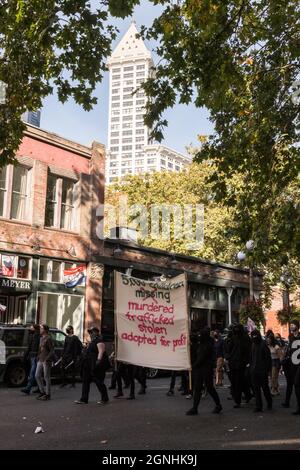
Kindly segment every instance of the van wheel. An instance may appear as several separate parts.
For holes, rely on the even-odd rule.
[[[158,375],[158,369],[150,368],[148,369],[146,374],[148,379],[153,379],[157,377]]]
[[[25,365],[24,365],[20,363],[15,363],[10,365],[9,364],[6,374],[6,380],[5,380],[9,386],[14,387],[19,387],[24,385],[26,381],[27,375],[27,371]]]

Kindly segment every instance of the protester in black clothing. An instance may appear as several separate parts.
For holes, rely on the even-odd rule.
[[[37,358],[39,350],[40,340],[41,336],[40,335],[40,326],[36,324],[31,324],[29,332],[29,340],[27,349],[24,355],[24,361],[30,361],[30,370],[26,387],[25,387],[20,391],[28,395],[30,394],[32,388],[36,383],[35,376],[37,365]]]
[[[286,382],[286,388],[285,401],[280,405],[285,408],[289,408],[290,406],[290,401],[293,390],[294,384],[293,376],[292,365],[290,354],[291,354],[290,343],[286,345],[285,345],[283,349],[283,356],[281,360],[281,364],[284,375]]]
[[[82,344],[78,337],[74,334],[74,330],[73,326],[69,325],[66,329],[67,336],[65,339],[64,346],[62,354],[61,369],[62,377],[62,381],[61,388],[68,384],[68,375],[71,374],[71,386],[75,388],[76,378],[76,365],[81,354],[82,350]]]
[[[206,328],[200,331],[199,342],[197,349],[197,352],[195,360],[192,364],[194,387],[193,407],[187,411],[186,415],[197,415],[203,387],[205,385],[208,393],[211,395],[215,403],[214,413],[219,413],[222,409],[219,397],[213,383],[213,369],[215,361],[214,345],[213,340],[210,336],[210,332],[209,328]]]
[[[126,388],[130,387],[130,381],[128,375],[128,369],[126,364],[119,361],[117,361],[117,366],[116,375],[117,393],[114,397],[115,398],[119,398],[123,396],[123,385],[122,380],[124,383],[124,388]]]
[[[233,334],[228,346],[227,354],[232,386],[232,393],[235,403],[234,408],[240,408],[243,388],[244,388],[247,395],[251,393],[246,385],[245,373],[246,369],[250,362],[250,348],[251,346],[250,339],[244,330],[243,326],[239,324],[233,326]],[[250,399],[250,394],[248,398],[246,395],[246,400]]]
[[[108,356],[105,350],[105,345],[99,330],[96,326],[88,330],[91,340],[83,354],[82,367],[82,395],[80,399],[74,402],[78,404],[86,404],[88,403],[90,387],[91,382],[95,382],[96,385],[101,395],[101,401],[97,402],[99,404],[107,404],[109,400],[106,387],[104,383],[106,371],[109,369],[110,365]]]
[[[263,406],[261,392],[262,389],[266,400],[268,409],[272,410],[272,398],[268,381],[268,376],[272,366],[271,356],[270,351],[267,345],[263,340],[259,331],[255,329],[251,334],[252,343],[251,348],[250,370],[252,385],[255,393],[256,405],[254,412],[263,412]]]
[[[299,321],[297,320],[292,320],[290,324],[289,350],[289,355],[291,363],[291,374],[295,391],[297,402],[297,410],[292,414],[296,415],[300,415],[300,342]]]

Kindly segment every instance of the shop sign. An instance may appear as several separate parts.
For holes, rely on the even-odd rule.
[[[32,290],[32,282],[30,281],[21,280],[6,278],[0,278],[0,288],[5,288],[17,290]]]

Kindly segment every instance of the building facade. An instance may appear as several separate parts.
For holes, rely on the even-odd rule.
[[[98,205],[104,202],[104,172],[105,154],[104,145],[94,142],[91,148],[73,142],[35,127],[28,126],[21,145],[16,156],[17,165],[8,165],[0,169],[0,321],[7,323],[27,323],[32,322],[45,323],[52,327],[63,328],[68,324],[73,324],[78,335],[83,338],[84,327],[100,321],[100,311],[98,306],[101,300],[101,293],[99,287],[97,266],[90,262],[91,254],[101,251],[103,242],[96,235],[96,212]]]
[[[108,184],[127,174],[136,174],[167,169],[171,171],[181,171],[185,165],[190,163],[190,158],[164,146],[158,145],[150,145],[149,130],[144,124],[146,97],[144,91],[138,88],[153,72],[154,64],[151,55],[141,38],[137,38],[138,31],[134,21],[112,54],[108,62],[109,74],[109,114],[108,137],[108,146],[106,170],[106,180]],[[166,154],[170,155],[170,160],[165,168],[162,162],[165,158]]]

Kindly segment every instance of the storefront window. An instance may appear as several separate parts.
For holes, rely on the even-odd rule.
[[[19,166],[14,168],[13,175],[12,195],[12,199],[11,218],[19,220],[26,220],[27,218],[26,213],[28,206],[29,189],[28,186],[29,173],[29,169],[21,166]]]
[[[61,282],[61,262],[53,261],[52,264],[52,282]]]
[[[39,276],[39,280],[44,281],[48,281],[50,277],[51,273],[51,271],[50,260],[46,259],[40,259]]]
[[[6,166],[2,168],[0,168],[0,216],[3,216],[4,214],[4,209],[6,190],[6,180],[7,168]]]
[[[18,262],[17,277],[23,279],[29,279],[30,275],[29,276],[30,266],[30,258],[24,257],[18,257]]]

